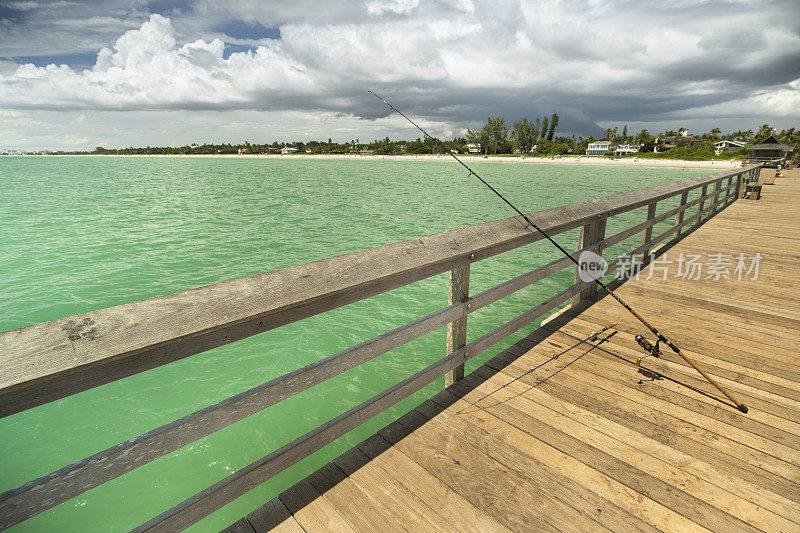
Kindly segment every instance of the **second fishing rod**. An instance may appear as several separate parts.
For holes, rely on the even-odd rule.
[[[593,278],[597,285],[617,301],[648,329],[656,336],[657,340],[656,346],[650,346],[644,339],[636,338],[643,347],[648,346],[651,355],[659,356],[658,342],[662,342],[697,371],[711,384],[731,400],[742,413],[748,413],[748,408],[740,402],[688,357],[672,342],[633,309],[610,288],[598,278]],[[490,184],[475,172],[459,158],[444,146],[442,142],[428,134],[424,129],[382,97],[370,90],[368,92],[388,106],[392,111],[396,112],[420,131],[427,138],[435,143],[467,170],[470,175],[475,177],[518,214],[529,226],[533,228],[580,268],[580,262],[558,243],[546,232],[507,199]]]

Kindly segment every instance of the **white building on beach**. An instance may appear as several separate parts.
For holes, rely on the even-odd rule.
[[[586,152],[586,156],[602,156],[607,152],[611,150],[611,143],[608,141],[595,141],[597,142],[589,143]]]
[[[481,145],[477,143],[470,143],[466,145],[469,154],[477,154],[481,152]]]
[[[729,140],[722,140],[714,143],[715,149],[715,154],[720,155],[725,149],[729,152],[733,152],[745,147],[745,143],[737,141]]]
[[[614,148],[614,155],[616,156],[629,155],[627,154],[637,153],[640,151],[641,145],[635,144],[634,145],[630,144],[623,144],[625,145],[620,145]]]

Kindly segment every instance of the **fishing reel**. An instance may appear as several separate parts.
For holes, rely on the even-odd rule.
[[[641,335],[637,335],[635,338],[636,342],[647,352],[647,355],[636,359],[636,366],[640,368],[642,360],[648,357],[653,356],[659,358],[661,354],[660,348],[659,346],[660,340],[656,341],[655,346],[647,339]]]

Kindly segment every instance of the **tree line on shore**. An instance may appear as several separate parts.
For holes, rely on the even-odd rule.
[[[524,118],[509,124],[504,117],[489,117],[480,130],[468,129],[464,137],[456,137],[450,140],[438,139],[392,140],[388,137],[364,143],[355,138],[349,142],[319,141],[315,140],[307,141],[260,143],[209,143],[170,147],[131,147],[115,149],[98,146],[93,152],[72,152],[114,155],[202,155],[247,153],[252,154],[275,153],[285,148],[293,148],[299,153],[324,154],[342,154],[365,153],[385,155],[414,154],[436,154],[442,152],[441,146],[452,152],[465,154],[471,151],[487,155],[527,154],[546,157],[559,155],[564,156],[585,154],[588,144],[602,139],[572,135],[560,136],[555,133],[560,119],[557,113],[532,120]],[[791,128],[779,131],[764,123],[758,130],[740,130],[723,135],[718,127],[708,132],[694,135],[697,141],[663,153],[652,153],[669,137],[680,137],[679,131],[666,131],[653,136],[645,128],[635,135],[629,135],[627,126],[606,129],[603,138],[613,144],[635,144],[641,147],[637,156],[678,158],[683,159],[708,159],[714,157],[714,143],[720,140],[735,140],[749,145],[757,143],[773,133],[782,143],[792,146],[800,145],[800,130]],[[724,152],[721,157],[729,158],[746,155],[744,149],[733,153]]]

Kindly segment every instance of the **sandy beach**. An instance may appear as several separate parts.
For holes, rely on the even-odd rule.
[[[545,157],[491,156],[486,157],[459,155],[458,157],[466,162],[486,162],[516,164],[543,164],[621,166],[695,168],[729,169],[741,167],[741,162],[737,160],[694,161],[678,160],[637,158],[612,159],[595,157],[569,157],[561,158]],[[378,160],[456,162],[453,158],[446,155],[358,155],[336,154],[297,154],[285,155],[249,154],[245,155],[229,154],[193,154],[189,155],[173,154],[155,154],[153,155],[106,155],[102,157],[159,157],[182,158],[227,158],[250,159],[306,159],[329,160],[343,159],[371,161]],[[75,157],[95,156],[94,154],[66,156]]]

